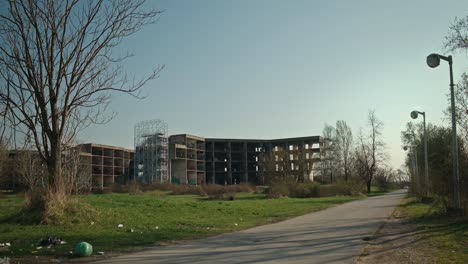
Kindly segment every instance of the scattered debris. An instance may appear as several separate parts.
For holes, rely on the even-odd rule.
[[[38,246],[43,247],[50,247],[56,245],[60,245],[65,244],[67,243],[60,238],[55,236],[48,236],[48,237],[39,241]]]
[[[4,258],[0,258],[0,264],[10,264],[10,258],[6,257],[2,257]]]
[[[37,250],[42,249],[42,248],[43,247],[40,246],[36,247]]]
[[[8,242],[4,244],[6,245],[4,246],[10,247],[11,245],[12,244]]]
[[[91,221],[90,224],[93,225],[96,223],[93,221]]]
[[[209,227],[205,228],[208,230],[211,228]]]
[[[133,233],[135,231],[133,230],[135,229],[131,228],[127,231]]]
[[[119,228],[121,228],[125,225],[121,224],[118,224],[117,227]]]
[[[155,229],[159,229],[158,225],[157,227],[156,225]]]
[[[104,252],[103,251],[99,251],[95,253],[98,255],[104,255]]]
[[[236,226],[238,226],[238,224],[236,223],[233,224]]]
[[[0,243],[0,247],[10,247],[11,245],[11,244],[7,242],[8,243]]]

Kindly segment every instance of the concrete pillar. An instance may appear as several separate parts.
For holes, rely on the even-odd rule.
[[[232,152],[231,146],[231,142],[228,142],[227,146],[228,164],[227,170],[228,174],[228,184],[233,184],[232,173],[232,155],[231,150]]]
[[[248,161],[247,157],[248,157],[247,147],[247,143],[245,142],[243,142],[243,162],[244,178],[244,182],[247,183],[248,183],[249,179],[248,178]]]

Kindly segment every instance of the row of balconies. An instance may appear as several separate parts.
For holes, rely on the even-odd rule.
[[[124,170],[125,171],[123,167],[115,167],[97,166],[92,166],[91,171],[92,169],[92,174],[105,175],[110,175],[119,176],[124,174]]]
[[[92,165],[96,165],[113,166],[121,167],[126,166],[130,163],[130,160],[129,159],[117,158],[105,157],[101,157],[93,156],[92,159]]]

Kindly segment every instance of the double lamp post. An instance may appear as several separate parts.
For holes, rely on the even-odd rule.
[[[429,186],[428,165],[428,159],[427,142],[426,123],[426,119],[425,112],[421,112],[416,110],[413,110],[410,115],[412,119],[417,119],[420,113],[423,117],[423,123],[424,143],[424,152],[425,172],[425,196],[428,197],[429,195]]]

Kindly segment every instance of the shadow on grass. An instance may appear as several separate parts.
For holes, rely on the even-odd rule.
[[[41,224],[42,218],[42,212],[38,209],[34,209],[22,208],[20,211],[10,215],[0,218],[0,224],[11,224],[28,225],[32,225]]]

